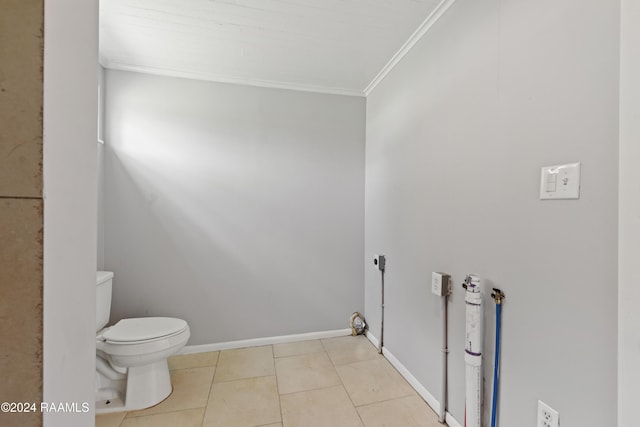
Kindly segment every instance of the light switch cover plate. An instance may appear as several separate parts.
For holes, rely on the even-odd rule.
[[[581,163],[575,163],[551,166],[542,167],[541,171],[540,190],[540,199],[579,199],[580,191],[580,171]]]

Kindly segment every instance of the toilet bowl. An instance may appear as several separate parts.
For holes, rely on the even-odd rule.
[[[190,336],[190,330],[187,322],[181,319],[165,317],[157,317],[122,319],[112,326],[103,328],[108,322],[110,307],[113,272],[98,272],[97,279],[96,368],[96,413],[104,413],[142,409],[155,405],[165,399],[172,391],[167,361],[168,357],[178,352],[187,342]]]

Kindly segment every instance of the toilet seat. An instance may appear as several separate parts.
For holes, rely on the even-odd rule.
[[[117,322],[114,326],[105,329],[101,335],[103,340],[108,343],[117,345],[119,344],[130,345],[151,342],[166,339],[184,332],[188,327],[187,322],[181,319],[165,317],[149,317],[147,318],[139,318],[123,319]]]
[[[190,330],[187,324],[184,329],[167,335],[141,341],[110,341],[105,339],[103,334],[108,334],[110,328],[107,328],[96,335],[96,349],[99,355],[107,359],[113,365],[121,368],[125,368],[147,364],[160,359],[168,357],[174,354],[185,345],[190,336]]]

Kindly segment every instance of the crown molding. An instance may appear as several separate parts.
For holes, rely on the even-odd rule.
[[[219,75],[211,73],[206,73],[190,72],[172,69],[162,69],[153,67],[139,66],[103,60],[100,64],[105,68],[115,70],[126,71],[170,77],[174,77],[228,84],[235,84],[249,86],[290,90],[325,94],[360,97],[365,97],[365,93],[358,90],[320,86],[304,84],[265,80],[241,77]]]
[[[375,88],[391,71],[414,46],[444,14],[455,2],[457,0],[442,0],[431,13],[422,23],[403,45],[394,55],[374,78],[364,90],[365,96],[368,96]]]
[[[346,88],[339,88],[307,84],[266,80],[234,76],[219,75],[214,73],[203,73],[170,69],[162,69],[153,67],[139,66],[110,61],[102,57],[100,62],[103,67],[109,69],[142,73],[170,77],[174,77],[221,83],[299,91],[346,96],[367,97],[415,45],[446,12],[457,0],[442,0],[436,7],[378,73],[366,87],[363,91]]]

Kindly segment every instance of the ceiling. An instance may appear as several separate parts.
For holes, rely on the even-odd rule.
[[[100,63],[107,68],[214,81],[362,96],[400,51],[412,42],[447,1],[435,0],[100,0]]]

